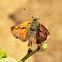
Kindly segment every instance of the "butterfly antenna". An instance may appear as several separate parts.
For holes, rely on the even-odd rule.
[[[26,8],[23,8],[23,10],[24,10],[30,15],[32,15],[29,11],[28,12]]]

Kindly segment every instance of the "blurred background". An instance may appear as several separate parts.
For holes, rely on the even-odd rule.
[[[28,62],[62,62],[62,0],[0,0],[0,48],[1,48],[6,52],[8,56],[14,57],[17,61],[17,62],[21,59],[26,55],[28,49],[27,44],[28,46],[28,41],[26,42],[22,42],[22,41],[15,38],[11,33],[10,27],[14,26],[14,25],[22,23],[31,20],[29,21],[33,20],[30,18],[33,16],[39,16],[40,20],[40,23],[44,25],[49,31],[51,35],[49,39],[46,40],[48,45],[48,47],[47,51],[43,52],[40,52],[35,54],[25,61]]]

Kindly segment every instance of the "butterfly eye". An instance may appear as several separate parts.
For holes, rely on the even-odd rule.
[[[32,19],[35,21],[37,21],[37,19]]]
[[[33,16],[32,17],[33,19]]]

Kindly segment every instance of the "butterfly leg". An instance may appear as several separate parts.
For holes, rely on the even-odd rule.
[[[32,43],[29,39],[28,48],[31,48],[32,47]]]
[[[29,47],[28,52],[29,54],[32,50],[31,48],[32,46],[32,42],[29,38],[28,49]]]
[[[37,44],[37,48],[39,51],[40,47],[41,44]]]

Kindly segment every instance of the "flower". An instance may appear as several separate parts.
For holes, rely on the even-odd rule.
[[[46,43],[41,43],[43,44],[40,44],[38,53],[39,52],[46,51],[47,49],[48,48]]]
[[[0,61],[1,62],[17,62],[16,59],[15,59],[12,57],[8,57],[6,58],[2,58]]]

